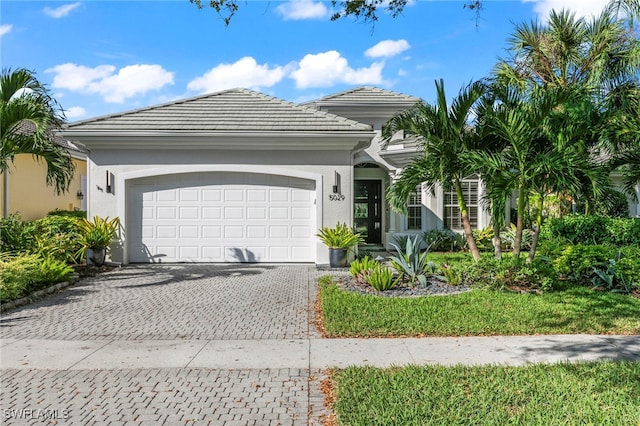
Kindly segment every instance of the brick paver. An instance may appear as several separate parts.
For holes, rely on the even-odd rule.
[[[240,425],[302,425],[308,423],[309,371],[293,369],[268,370],[155,369],[137,370],[22,371],[14,370],[1,370],[2,386],[0,400],[2,407],[2,425],[45,424],[92,425],[139,424],[146,422],[158,425],[189,424]]]
[[[311,324],[317,277],[326,273],[311,265],[236,265],[174,264],[128,266],[81,282],[42,301],[4,313],[0,319],[0,331],[3,339],[108,340],[166,340],[195,339],[218,340],[241,339],[304,339],[320,337]],[[201,424],[226,425],[295,425],[318,424],[324,411],[320,389],[321,372],[307,369],[230,370],[184,368],[177,369],[80,370],[0,370],[0,424],[145,425]]]
[[[41,338],[63,340],[105,340],[244,339],[294,339],[311,337],[308,318],[309,307],[310,275],[316,275],[315,266],[305,265],[230,265],[177,264],[171,265],[135,266],[123,268],[86,280],[40,302],[4,314],[0,320],[0,329],[3,338]]]

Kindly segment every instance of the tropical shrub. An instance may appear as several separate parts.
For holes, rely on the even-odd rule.
[[[384,266],[377,262],[374,267],[370,269],[368,273],[365,277],[366,282],[378,291],[385,291],[394,288],[397,284],[400,278],[394,280],[393,273],[390,269]]]
[[[47,216],[66,216],[73,217],[79,219],[86,219],[87,215],[86,211],[80,210],[61,210],[57,209],[52,211],[48,212]]]
[[[397,250],[397,256],[392,256],[390,259],[393,266],[401,275],[405,276],[412,285],[417,281],[424,287],[427,283],[425,272],[428,270],[434,271],[436,265],[426,259],[429,252],[429,246],[425,250],[421,250],[421,236],[417,235],[412,238],[407,238],[405,247],[394,244],[390,244]]]
[[[34,254],[24,254],[15,256],[4,254],[0,257],[0,300],[14,300],[24,296],[46,284],[59,282],[67,280],[73,269],[63,262],[53,259],[43,259]]]
[[[627,196],[623,193],[616,190],[608,192],[606,200],[597,200],[594,202],[593,211],[595,215],[597,215],[615,218],[629,218],[629,206]]]
[[[356,259],[351,262],[349,271],[356,281],[361,282],[366,282],[366,277],[369,273],[369,271],[375,268],[379,263],[368,255],[360,259]]]
[[[463,276],[461,271],[457,268],[452,265],[445,263],[440,266],[440,270],[446,281],[448,285],[456,286],[461,285],[463,281]]]
[[[35,225],[31,222],[23,221],[19,214],[13,214],[5,218],[0,219],[0,251],[15,253],[28,252],[34,247],[35,239],[34,235],[35,231]]]
[[[448,229],[434,229],[424,232],[422,235],[423,242],[428,246],[430,246],[432,251],[456,251],[463,250],[466,244],[466,239],[464,235],[456,233]]]
[[[80,228],[81,224],[80,220],[72,216],[59,215],[55,215],[39,219],[33,222],[35,227],[35,243],[30,251],[39,255],[43,258],[51,258],[69,263],[77,263],[80,258],[78,254],[82,247],[80,236]]]
[[[589,282],[593,273],[593,268],[600,268],[606,265],[610,259],[614,259],[619,251],[615,248],[607,245],[592,245],[578,244],[573,246],[569,246],[565,248],[560,256],[556,258],[553,262],[559,274],[578,284],[583,284]]]
[[[501,259],[489,258],[483,258],[473,267],[468,267],[464,273],[464,280],[467,284],[471,285],[496,289],[511,289],[529,291],[552,291],[560,288],[560,282],[556,271],[552,263],[543,258],[537,258],[531,263],[526,263],[523,259],[505,256]]]
[[[513,249],[515,239],[516,231],[516,224],[511,223],[508,229],[507,229],[501,233],[501,240],[506,249]],[[531,229],[525,228],[522,232],[521,241],[521,245],[520,243],[521,250],[527,250],[530,248],[533,241],[533,235]]]
[[[541,241],[555,237],[561,237],[566,239],[572,244],[592,244],[596,245],[607,244],[611,244],[620,247],[630,245],[640,246],[640,218],[609,218],[601,216],[570,215],[557,219],[553,219],[546,221],[541,230]]]
[[[636,247],[626,247],[617,252],[616,257],[610,259],[602,265],[593,268],[593,274],[591,280],[593,284],[606,290],[614,292],[629,293],[640,287],[640,248]]]
[[[494,233],[492,227],[487,227],[483,229],[474,229],[472,232],[477,246],[480,251],[491,251],[493,248],[493,241]]]

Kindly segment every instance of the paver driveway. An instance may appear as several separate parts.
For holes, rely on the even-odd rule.
[[[42,301],[3,314],[0,323],[3,341],[2,352],[7,353],[22,339],[38,339],[70,341],[197,340],[260,339],[305,339],[317,337],[310,320],[319,272],[312,265],[231,265],[175,264],[125,267],[82,282]],[[284,424],[303,424],[314,423],[309,404],[322,405],[316,379],[320,372],[297,368],[228,370],[197,368],[102,369],[98,366],[90,369],[62,370],[47,369],[31,370],[2,369],[1,403],[3,424],[37,424],[45,420],[54,420],[61,424]]]

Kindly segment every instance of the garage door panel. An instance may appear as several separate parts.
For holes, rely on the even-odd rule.
[[[168,262],[191,261],[214,262],[262,262],[313,261],[315,257],[315,182],[288,177],[235,173],[195,173],[189,177],[164,176],[133,181],[128,186],[128,225],[129,254],[131,262]]]

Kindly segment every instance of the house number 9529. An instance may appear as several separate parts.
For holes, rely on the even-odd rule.
[[[329,199],[332,201],[344,201],[346,197],[344,195],[340,194],[329,194]]]

